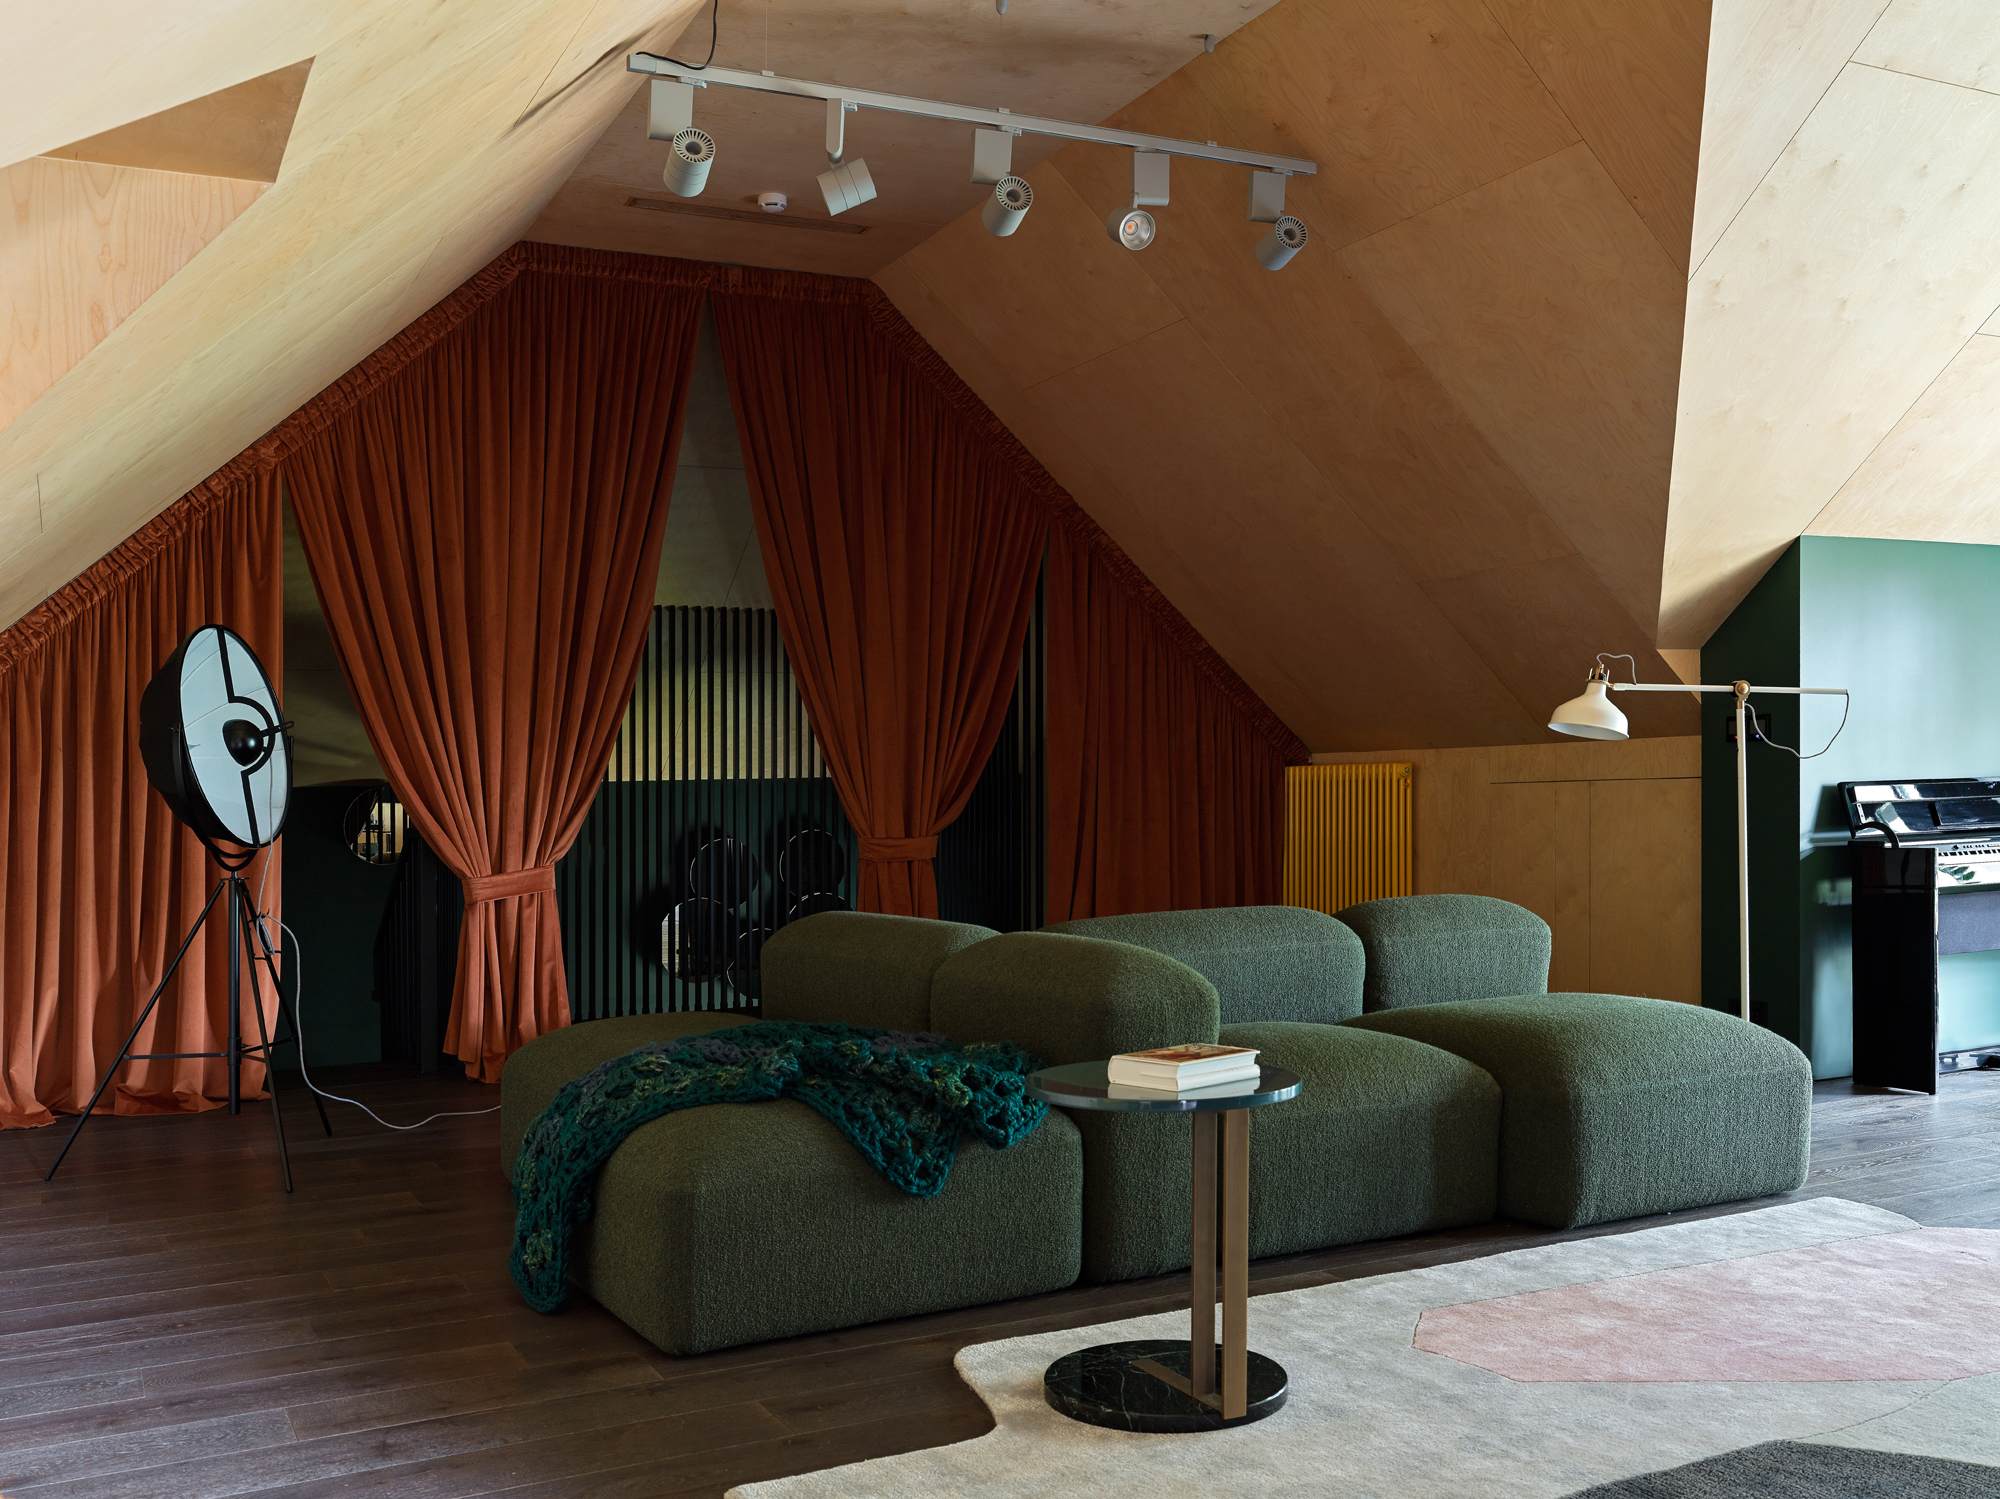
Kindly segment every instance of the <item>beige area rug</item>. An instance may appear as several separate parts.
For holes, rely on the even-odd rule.
[[[1043,1402],[1041,1373],[1059,1355],[1088,1345],[1186,1334],[1184,1313],[965,1347],[957,1368],[994,1414],[996,1430],[967,1442],[740,1488],[734,1499],[1032,1498],[1120,1493],[1175,1499],[1281,1494],[1401,1499],[1473,1496],[1544,1499],[1769,1441],[1809,1441],[2000,1464],[2000,1231],[1928,1230],[1897,1214],[1832,1198],[1499,1255],[1474,1261],[1252,1298],[1250,1346],[1280,1361],[1292,1380],[1288,1406],[1267,1420],[1225,1432],[1167,1436],[1116,1432],[1067,1420]]]

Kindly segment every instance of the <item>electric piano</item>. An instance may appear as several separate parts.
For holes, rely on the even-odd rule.
[[[1906,782],[1840,782],[1850,826],[1853,871],[1852,930],[1854,1082],[1936,1093],[1939,1071],[2000,1066],[2000,1036],[1986,1038],[1994,1043],[1940,1050],[1939,957],[1945,955],[2000,950],[2000,778],[1957,778]]]

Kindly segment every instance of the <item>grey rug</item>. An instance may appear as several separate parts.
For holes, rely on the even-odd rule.
[[[1076,1347],[1131,1338],[1186,1336],[1186,1312],[968,1346],[957,1367],[994,1414],[995,1429],[973,1440],[735,1489],[736,1499],[1062,1499],[1109,1493],[1178,1499],[1552,1499],[1761,1444],[1784,1441],[2000,1465],[2000,1373],[1946,1380],[1685,1383],[1519,1382],[1412,1346],[1417,1322],[1426,1309],[1914,1229],[1912,1220],[1872,1207],[1823,1198],[1740,1214],[1528,1249],[1465,1262],[1252,1298],[1251,1346],[1283,1363],[1294,1380],[1290,1404],[1265,1422],[1201,1436],[1149,1436],[1090,1427],[1055,1414],[1042,1397],[1042,1370]]]
[[[1580,1490],[1568,1499],[1992,1499],[2000,1494],[2000,1468],[1926,1456],[1777,1440],[1666,1469]]]

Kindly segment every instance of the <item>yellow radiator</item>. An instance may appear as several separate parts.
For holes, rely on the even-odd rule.
[[[1287,768],[1286,836],[1284,854],[1284,902],[1330,914],[1358,902],[1413,893],[1412,765],[1408,763],[1296,765]]]

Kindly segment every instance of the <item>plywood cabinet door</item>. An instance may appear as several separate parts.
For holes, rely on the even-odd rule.
[[[1592,939],[1591,880],[1592,824],[1591,783],[1576,781],[1494,783],[1489,838],[1490,873],[1487,893],[1528,908],[1549,924],[1553,940],[1549,987],[1552,992],[1590,990]]]
[[[1590,924],[1593,935],[1588,988],[1595,991],[1700,1003],[1700,780],[1694,779],[1597,781],[1590,784]]]

